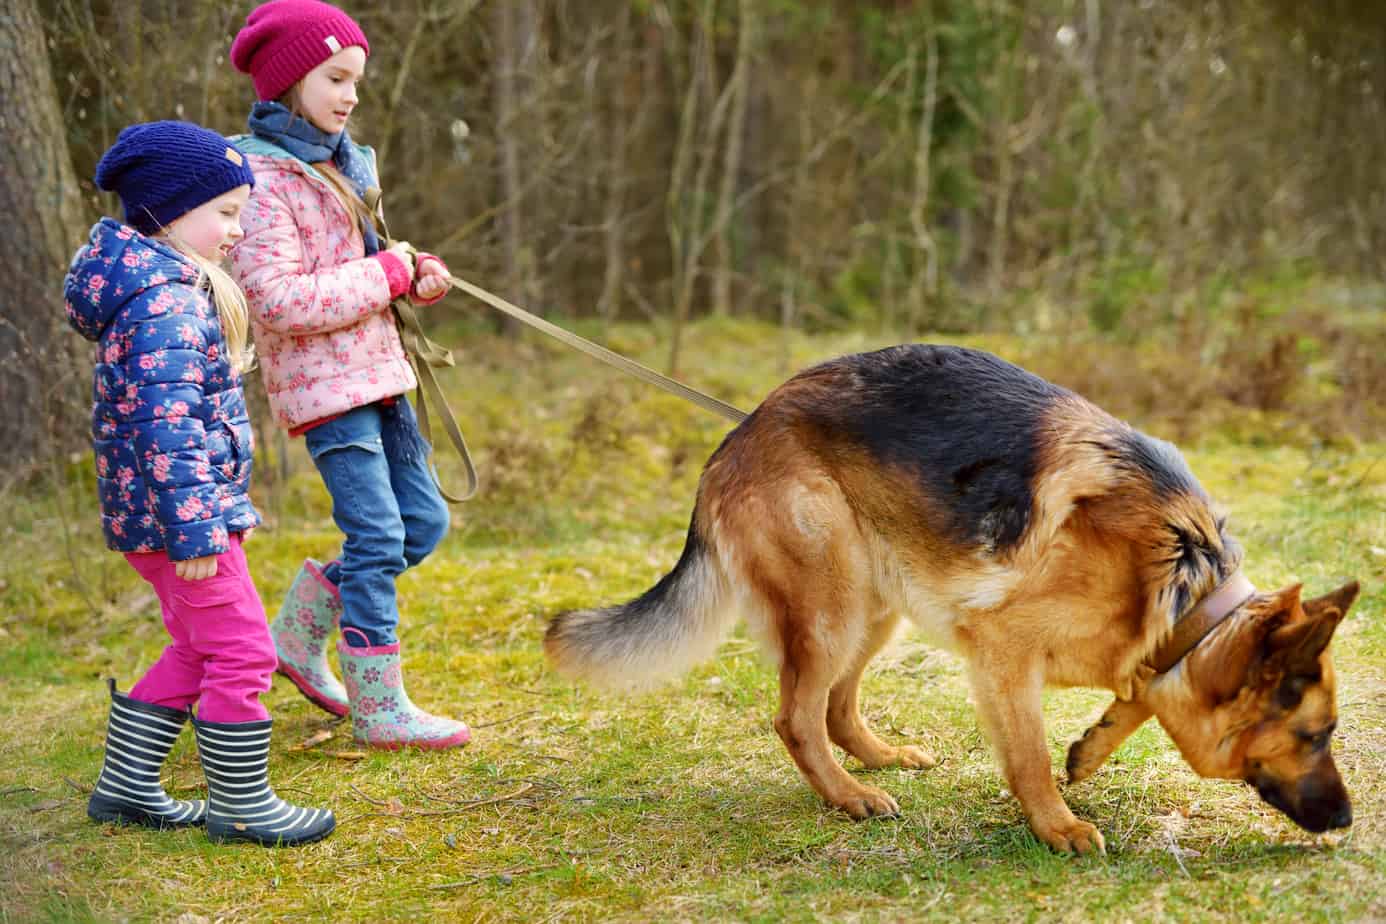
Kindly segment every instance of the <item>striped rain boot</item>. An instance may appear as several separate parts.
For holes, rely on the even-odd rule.
[[[280,800],[268,784],[267,769],[272,720],[232,723],[205,722],[193,719],[199,753],[208,785],[207,833],[210,839],[218,842],[244,840],[267,846],[291,846],[313,842],[328,836],[335,829],[335,818],[331,810],[300,807]]]
[[[401,673],[399,643],[386,646],[356,647],[348,646],[345,637],[338,642],[338,654],[350,699],[354,739],[374,747],[391,750],[406,747],[441,749],[464,746],[470,739],[470,731],[465,723],[424,712],[413,704],[405,691]]]
[[[197,825],[205,821],[207,804],[204,800],[182,801],[173,799],[161,788],[160,770],[189,716],[187,712],[134,700],[115,691],[115,680],[109,680],[111,709],[108,721],[103,767],[88,804],[87,813],[93,821],[137,824],[157,828]]]
[[[342,604],[338,590],[326,576],[318,561],[306,559],[270,628],[278,659],[277,671],[292,681],[307,699],[333,715],[346,716],[350,709],[346,690],[333,673],[327,657],[328,640],[335,630],[342,611]]]

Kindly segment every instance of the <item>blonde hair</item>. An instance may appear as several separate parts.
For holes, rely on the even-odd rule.
[[[228,273],[217,264],[198,253],[169,228],[163,228],[160,235],[166,239],[198,268],[199,274],[194,283],[195,287],[206,290],[215,309],[222,331],[227,361],[237,373],[244,374],[253,369],[255,364],[254,346],[250,342],[249,308],[244,293]]]
[[[355,219],[358,229],[364,234],[366,227],[375,228],[375,219],[360,196],[350,190],[344,177],[332,162],[325,161],[313,165],[324,178],[348,213]]]
[[[364,236],[366,228],[376,228],[376,217],[367,206],[363,199],[350,188],[346,179],[331,160],[311,164],[323,177],[347,213],[355,220],[358,229]],[[308,121],[301,108],[301,88],[304,82],[302,79],[286,90],[277,100],[287,107],[293,117]]]

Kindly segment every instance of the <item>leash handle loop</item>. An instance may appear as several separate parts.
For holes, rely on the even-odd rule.
[[[420,431],[432,452],[432,438],[428,403],[432,401],[442,421],[445,432],[462,460],[467,486],[462,494],[454,495],[443,486],[434,461],[429,460],[430,474],[441,495],[448,503],[457,504],[472,498],[478,490],[479,480],[465,439],[434,373],[435,368],[456,365],[450,350],[430,340],[425,334],[419,316],[406,294],[392,301],[391,306],[401,343],[415,370],[417,383],[415,394]],[[398,243],[390,236],[383,212],[382,192],[378,186],[365,189],[363,199],[378,223],[387,248]],[[410,255],[417,255],[415,248],[409,246]]]

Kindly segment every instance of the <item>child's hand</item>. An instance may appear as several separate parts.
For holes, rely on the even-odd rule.
[[[175,562],[175,573],[178,578],[189,581],[197,581],[212,577],[217,573],[217,557],[213,555]]]
[[[406,241],[399,241],[390,247],[387,251],[402,261],[410,279],[414,276],[415,270],[414,255],[412,246]]]
[[[421,259],[414,282],[414,292],[418,298],[426,302],[431,302],[441,297],[450,289],[451,285],[445,265],[436,258],[428,256]]]

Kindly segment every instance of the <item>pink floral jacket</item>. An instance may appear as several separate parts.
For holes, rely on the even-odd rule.
[[[240,136],[236,144],[246,153],[257,180],[241,221],[246,235],[231,252],[230,270],[248,298],[258,358],[272,411],[282,427],[290,429],[415,389],[416,377],[402,347],[389,306],[400,285],[389,273],[400,262],[366,257],[360,229],[318,171],[272,143],[252,136]],[[360,150],[374,168],[374,153],[367,147]]]

